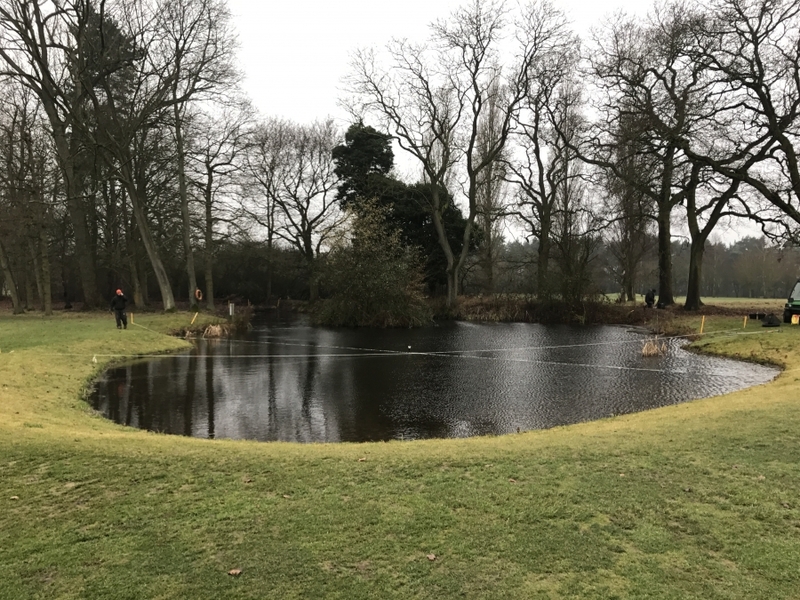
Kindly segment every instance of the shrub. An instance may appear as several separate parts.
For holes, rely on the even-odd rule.
[[[423,295],[423,273],[418,250],[403,244],[399,230],[389,228],[387,223],[390,207],[380,206],[375,201],[363,201],[351,211],[352,225],[349,235],[342,238],[334,246],[325,262],[322,283],[331,296],[317,304],[314,310],[314,320],[320,324],[339,326],[401,327],[418,326],[431,322],[432,314]]]

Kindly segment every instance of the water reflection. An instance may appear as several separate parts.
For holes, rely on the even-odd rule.
[[[132,364],[109,371],[95,388],[93,406],[116,422],[151,430],[197,437],[316,442],[360,441],[484,435],[551,427],[646,409],[722,393],[770,381],[777,373],[776,369],[687,353],[673,341],[666,356],[648,359],[641,356],[642,336],[625,328],[453,323],[423,329],[386,331],[313,328],[301,320],[277,321],[259,325],[245,340],[202,340],[191,353]]]

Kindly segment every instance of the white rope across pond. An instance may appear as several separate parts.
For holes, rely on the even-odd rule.
[[[322,359],[357,358],[378,357],[383,358],[391,356],[421,356],[439,358],[482,360],[501,362],[511,362],[562,366],[635,371],[661,373],[665,372],[676,373],[684,373],[684,370],[664,369],[659,369],[614,365],[582,363],[576,363],[564,361],[553,361],[510,357],[506,358],[465,354],[439,353],[407,351],[390,354],[383,352],[371,353],[367,352],[355,353],[265,354],[193,354],[187,353],[178,355],[170,354],[127,354],[97,353],[91,355],[94,363],[99,358],[116,358],[155,359],[182,358],[201,359],[211,357],[218,359]],[[39,356],[78,357],[84,358],[90,355],[82,353],[60,353],[56,354],[43,354]]]
[[[439,358],[458,358],[587,368],[660,373],[685,373],[685,370],[663,369],[616,365],[567,362],[518,357],[479,356],[480,353],[502,353],[604,346],[616,346],[628,344],[642,344],[641,339],[571,344],[442,351],[414,351],[410,348],[401,350],[357,347],[321,344],[295,338],[288,338],[277,336],[264,336],[268,341],[236,340],[228,340],[229,343],[237,345],[280,345],[284,346],[318,348],[333,350],[346,350],[350,352],[307,353],[299,354],[269,353],[265,354],[182,354],[177,357],[199,359],[211,357],[222,359],[296,359],[370,358],[395,356],[421,356]],[[124,359],[128,358],[147,359],[176,357],[166,353],[154,354],[98,353],[46,353],[39,356],[62,357],[92,357],[93,362],[97,362],[97,358]],[[744,332],[737,329],[732,329],[701,334],[697,333],[660,337],[661,340],[675,340],[693,337],[726,335],[732,337],[743,335],[760,335],[777,332],[777,330]],[[205,341],[211,343],[225,343],[225,339],[216,338]],[[155,333],[155,331],[139,324],[134,325]]]
[[[373,353],[398,354],[422,354],[431,356],[464,355],[470,353],[503,353],[519,351],[549,350],[604,346],[615,346],[629,344],[641,344],[643,339],[620,340],[601,342],[591,342],[572,344],[528,346],[505,348],[493,348],[440,351],[412,352],[408,350],[401,350],[357,347],[322,344],[291,338],[276,336],[264,336],[267,341],[236,340],[235,344],[268,345],[281,345],[359,351]],[[777,330],[742,332],[738,329],[731,329],[701,334],[696,333],[670,336],[656,336],[661,340],[675,340],[701,336],[706,336],[732,333],[734,335],[752,335],[773,333]]]

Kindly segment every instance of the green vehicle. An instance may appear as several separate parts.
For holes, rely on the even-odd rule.
[[[790,323],[793,315],[800,315],[800,280],[798,280],[794,286],[784,307],[783,318],[784,323]]]

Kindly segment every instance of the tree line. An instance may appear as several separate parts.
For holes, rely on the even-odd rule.
[[[54,295],[90,308],[102,305],[115,287],[129,289],[137,308],[147,305],[156,292],[165,311],[175,308],[175,295],[197,305],[196,288],[204,289],[203,304],[213,311],[216,297],[234,295],[265,302],[277,296],[335,297],[347,290],[362,300],[385,288],[393,306],[440,294],[451,307],[461,293],[525,292],[544,300],[575,302],[602,292],[617,291],[624,300],[655,286],[664,305],[674,304],[677,289],[686,294],[686,309],[698,309],[703,294],[773,295],[797,274],[794,246],[800,223],[800,170],[796,156],[800,102],[800,0],[659,0],[643,18],[618,13],[580,40],[559,8],[545,0],[513,7],[499,0],[471,0],[433,25],[427,41],[393,40],[385,48],[355,50],[341,103],[353,119],[345,132],[330,118],[304,124],[258,115],[240,89],[230,15],[224,0],[5,0],[0,9],[0,277],[17,313],[36,300],[50,314]],[[760,225],[764,240],[744,240],[725,250],[713,237],[729,219],[748,219]],[[415,175],[402,179],[394,162],[397,149],[414,165]],[[364,262],[382,261],[392,268],[368,269]]]

